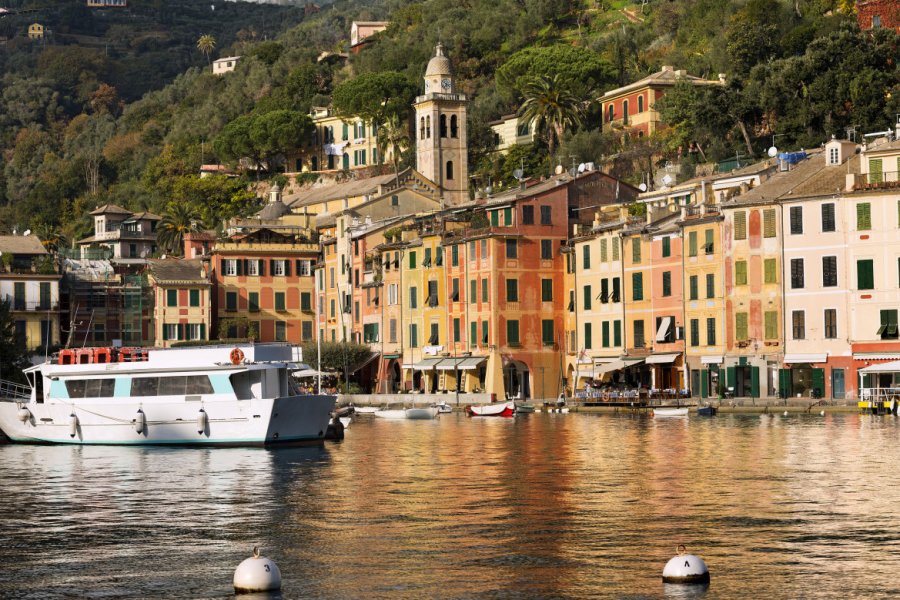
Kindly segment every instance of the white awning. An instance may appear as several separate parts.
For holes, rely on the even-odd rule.
[[[701,356],[701,364],[723,364],[723,356]]]
[[[580,379],[593,379],[596,373],[592,371],[578,371],[574,373],[576,381]]]
[[[645,362],[648,364],[670,364],[674,362],[678,357],[681,353],[666,353],[664,354],[654,354],[646,358]]]
[[[597,357],[593,359],[593,365],[603,365],[608,364],[614,361],[619,360],[615,357]]]
[[[638,365],[644,362],[644,359],[618,359],[603,365],[599,365],[594,369],[595,376],[599,376],[611,372],[629,367]]]
[[[853,358],[857,360],[896,360],[900,359],[900,352],[873,352],[869,353],[863,352],[858,353],[854,353]]]
[[[436,365],[444,360],[443,358],[426,358],[417,363],[411,366],[416,370],[432,370]]]
[[[447,358],[440,362],[436,367],[439,370],[471,370],[476,368],[487,359],[484,357],[458,357],[456,358]]]
[[[900,372],[900,360],[884,363],[869,366],[859,370],[860,373],[871,373],[894,372]]]
[[[672,317],[662,317],[660,321],[660,325],[657,331],[655,340],[658,342],[665,342],[666,338],[672,319]]]
[[[804,353],[800,354],[786,354],[784,358],[783,362],[787,364],[796,363],[822,363],[827,362],[827,353],[817,354]]]

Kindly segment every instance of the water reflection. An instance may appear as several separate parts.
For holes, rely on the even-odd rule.
[[[899,460],[897,419],[854,415],[722,416],[712,419],[659,419],[621,415],[534,415],[513,419],[471,419],[453,414],[434,421],[357,420],[341,443],[315,448],[272,450],[0,446],[0,477],[9,509],[0,518],[0,560],[17,568],[0,570],[0,597],[26,597],[37,589],[41,597],[230,597],[233,569],[257,545],[282,568],[285,598],[569,598],[832,597],[836,590],[848,597],[890,596],[900,592],[894,576],[900,564],[900,519],[893,509],[894,466]],[[662,585],[661,569],[681,542],[706,560],[713,578],[710,587]]]

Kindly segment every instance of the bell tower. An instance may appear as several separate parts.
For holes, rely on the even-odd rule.
[[[444,54],[443,46],[438,42],[435,53],[428,63],[424,78],[424,95],[418,96],[415,101],[416,158],[418,171],[441,189],[445,203],[449,205],[459,204],[468,200],[467,130],[466,126],[467,96],[456,91],[451,61]]]

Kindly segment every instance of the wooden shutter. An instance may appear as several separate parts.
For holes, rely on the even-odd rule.
[[[747,236],[746,217],[747,215],[745,211],[736,211],[734,220],[735,226],[735,240],[744,240]]]
[[[643,300],[642,273],[633,273],[632,276],[633,298],[634,301],[638,301]]]
[[[863,202],[856,205],[857,215],[857,230],[871,230],[871,205],[867,202]]]
[[[698,275],[692,275],[689,280],[690,284],[690,295],[689,299],[694,300],[698,299]]]
[[[735,285],[747,285],[747,261],[736,261],[735,266]]]
[[[776,237],[776,214],[775,209],[765,209],[763,212],[764,230],[763,234],[765,238],[769,238]]]
[[[690,231],[689,234],[689,256],[697,256],[698,246],[698,237],[696,231]]]
[[[777,283],[776,259],[773,258],[769,259],[764,259],[764,283]]]
[[[641,263],[641,242],[640,237],[634,237],[632,244],[632,262],[636,264]]]

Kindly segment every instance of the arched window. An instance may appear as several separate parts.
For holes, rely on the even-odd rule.
[[[629,104],[627,100],[626,99],[623,103],[623,121],[626,126],[628,122],[629,110]]]
[[[446,115],[442,114],[439,119],[440,138],[447,138],[447,119]]]
[[[425,139],[425,119],[424,117],[420,117],[420,128],[419,139]]]
[[[430,115],[426,116],[426,138],[431,138],[431,124]]]
[[[447,161],[446,166],[446,179],[451,181],[454,177],[453,170],[453,162],[451,161]]]
[[[615,105],[611,104],[608,107],[608,112],[607,121],[611,123],[614,119],[615,112],[614,110],[614,106]]]
[[[642,95],[638,97],[638,108],[637,112],[641,114],[644,110],[644,100],[643,95]]]
[[[452,115],[450,121],[450,138],[458,138],[458,118],[456,115]]]
[[[345,152],[342,157],[343,163],[343,169],[345,170],[349,170],[350,166],[350,158],[349,154]]]

